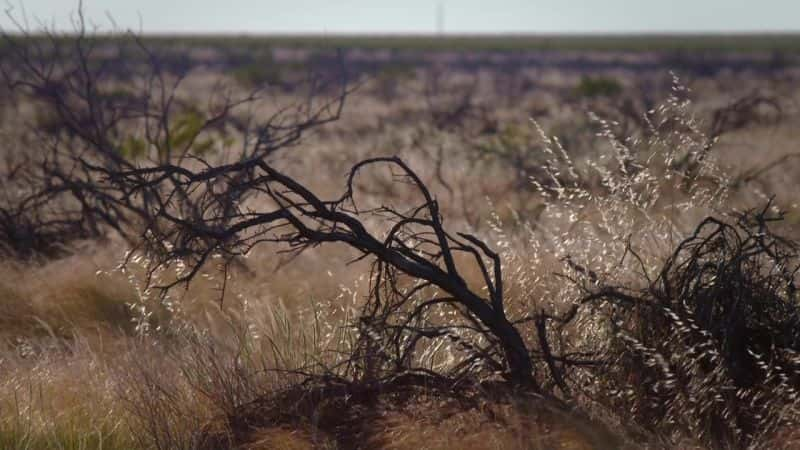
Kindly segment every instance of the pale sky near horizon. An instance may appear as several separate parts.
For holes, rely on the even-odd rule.
[[[749,32],[800,31],[800,0],[478,0],[288,0],[83,0],[86,15],[103,29],[110,29],[109,13],[120,28],[138,30],[141,22],[143,32],[168,33],[420,33],[436,33],[440,6],[443,13],[443,28],[446,33],[513,33],[608,32],[612,33],[643,32]],[[5,5],[17,19],[26,16],[31,27],[42,21],[62,30],[70,29],[70,18],[78,8],[78,0],[6,0]],[[3,14],[0,26],[9,30],[14,24]]]

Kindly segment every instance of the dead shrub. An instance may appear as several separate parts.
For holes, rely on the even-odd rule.
[[[642,265],[642,275],[649,280],[643,289],[608,283],[580,273],[572,279],[584,293],[578,309],[590,305],[594,314],[605,314],[612,332],[604,366],[594,369],[603,403],[627,417],[631,428],[656,434],[663,443],[672,447],[687,438],[709,448],[751,448],[760,446],[777,431],[796,426],[798,417],[798,384],[800,377],[800,308],[797,295],[798,244],[775,234],[769,225],[782,217],[772,214],[770,203],[765,208],[732,215],[730,220],[708,217],[697,226],[693,233],[678,245],[655,276],[650,276]],[[630,248],[627,257],[639,258]]]

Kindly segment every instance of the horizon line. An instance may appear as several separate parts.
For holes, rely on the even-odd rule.
[[[271,31],[195,30],[136,30],[128,28],[115,30],[96,30],[95,35],[103,35],[132,32],[140,36],[165,37],[177,36],[184,37],[252,37],[256,38],[271,37],[358,37],[457,38],[487,37],[508,38],[591,37],[755,37],[800,37],[800,29],[792,30],[681,30],[674,31],[664,30],[655,30],[608,31],[598,30],[570,31],[545,31],[541,32],[521,31],[454,31],[450,32],[402,31]],[[35,31],[13,30],[4,30],[0,27],[1,32],[14,35],[26,33],[32,36],[39,36],[51,31],[65,36],[77,34],[76,30],[39,30]]]

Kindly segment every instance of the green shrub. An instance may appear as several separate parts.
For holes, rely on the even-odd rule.
[[[595,77],[583,76],[576,88],[576,93],[582,97],[612,97],[620,94],[622,90],[622,86],[619,81],[609,77]]]
[[[264,57],[252,62],[235,67],[232,72],[233,78],[244,87],[252,88],[264,85],[274,85],[283,83],[285,79],[282,69],[273,61],[271,57]]]

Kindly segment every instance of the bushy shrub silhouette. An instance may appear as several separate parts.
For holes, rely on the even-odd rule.
[[[602,283],[584,286],[583,304],[604,302],[613,332],[608,364],[596,374],[606,385],[609,404],[629,413],[632,423],[656,433],[673,445],[688,435],[711,448],[749,448],[780,428],[796,424],[797,384],[800,379],[800,308],[797,295],[798,244],[774,233],[769,224],[781,218],[770,214],[771,204],[763,209],[736,214],[729,221],[708,217],[699,224],[693,233],[679,244],[654,278],[642,289]]]

